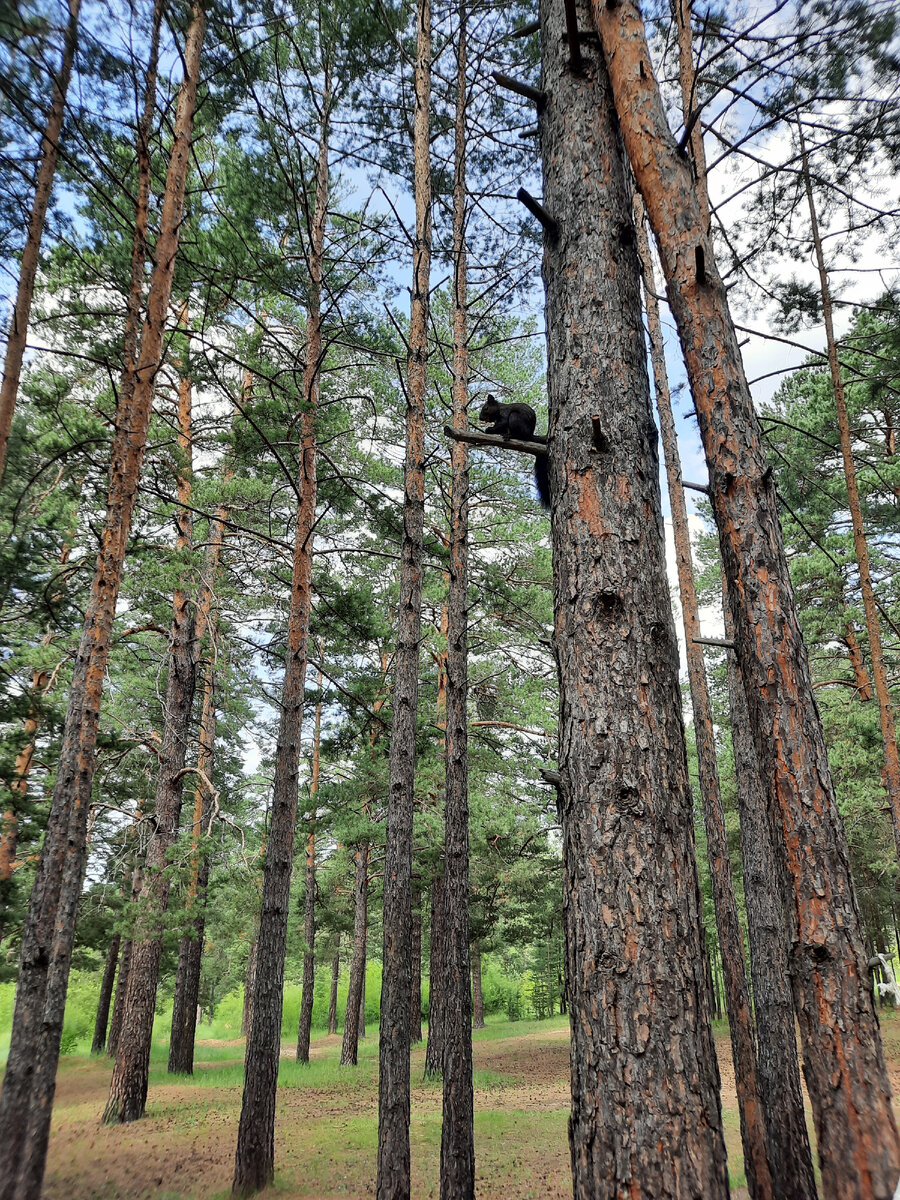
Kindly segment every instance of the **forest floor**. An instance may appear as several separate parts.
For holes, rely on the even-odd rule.
[[[106,1099],[111,1066],[107,1060],[74,1055],[61,1060],[45,1189],[45,1200],[211,1199],[229,1194],[242,1085],[242,1042],[200,1041],[194,1078],[174,1080],[166,1074],[166,1047],[155,1044],[147,1118],[126,1127],[104,1128],[98,1122]],[[569,1097],[568,1026],[565,1017],[548,1021],[492,1024],[475,1036],[475,1128],[479,1200],[567,1200],[571,1195],[567,1140]],[[276,1135],[277,1184],[268,1194],[290,1200],[327,1200],[373,1196],[377,1117],[377,1046],[371,1035],[361,1046],[358,1069],[339,1068],[339,1037],[314,1038],[309,1067],[294,1063],[292,1046],[284,1042]],[[440,1146],[441,1085],[422,1081],[424,1046],[414,1048],[411,1136],[414,1197],[436,1197]],[[733,1197],[746,1198],[741,1160],[737,1105],[726,1028],[716,1030]],[[888,1014],[881,1020],[895,1097],[900,1097],[900,1016]]]

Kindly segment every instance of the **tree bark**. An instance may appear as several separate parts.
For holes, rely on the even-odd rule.
[[[154,805],[153,824],[145,861],[145,883],[133,941],[124,1016],[108,1098],[102,1119],[105,1124],[128,1123],[144,1116],[149,1082],[149,1065],[165,920],[170,898],[169,852],[178,838],[184,786],[184,770],[196,684],[197,665],[195,616],[184,577],[174,591],[163,732]],[[182,560],[192,548],[192,444],[191,381],[183,376],[178,387],[178,440],[180,455],[177,480],[176,552]],[[182,308],[182,322],[187,323],[187,305]]]
[[[242,1012],[241,1034],[249,1041],[253,1023],[253,1000],[256,984],[258,949],[258,930],[250,948],[245,979],[244,1000]]]
[[[318,151],[315,202],[309,234],[309,294],[305,366],[302,385],[305,404],[301,424],[300,472],[282,708],[276,751],[271,822],[266,850],[252,1024],[247,1043],[244,1084],[232,1188],[235,1195],[247,1196],[269,1185],[274,1177],[274,1127],[283,1004],[283,990],[294,832],[297,814],[301,734],[311,606],[311,581],[317,489],[316,462],[316,416],[322,348],[321,303],[329,177],[329,128],[332,100],[330,73],[326,67]]]
[[[817,1192],[804,1110],[788,964],[788,944],[781,897],[783,888],[777,874],[766,810],[766,798],[752,739],[745,695],[735,655],[727,651],[728,688],[739,819],[749,948],[756,1023],[760,1097],[764,1108],[770,1161],[777,1200],[816,1200]],[[724,606],[727,640],[732,640],[733,631],[727,601]]]
[[[582,39],[580,71],[571,71],[562,5],[541,0],[544,109],[540,119],[545,204],[559,230],[545,241],[543,270],[547,293],[549,453],[556,649],[561,697],[558,795],[563,844],[563,898],[572,1036],[572,1110],[569,1127],[575,1200],[726,1198],[728,1185],[716,1063],[701,940],[701,901],[694,854],[692,803],[680,706],[677,645],[665,572],[655,427],[651,416],[640,305],[639,270],[626,181],[606,70],[595,43]]]
[[[472,944],[471,951],[472,985],[472,1029],[481,1029],[486,1027],[483,998],[482,981],[482,969],[480,944],[476,941]],[[565,1011],[564,1006],[561,1011]]]
[[[690,171],[669,130],[649,57],[642,19],[633,0],[621,0],[613,9],[593,0],[593,12],[609,69],[623,140],[659,244],[670,304],[679,333],[710,474],[710,492],[735,628],[735,643],[761,771],[770,784],[768,808],[776,852],[786,865],[791,888],[783,897],[790,928],[792,989],[803,1041],[805,1074],[814,1112],[825,1194],[845,1199],[892,1197],[900,1172],[900,1147],[852,881],[846,837],[838,810],[783,548],[773,476],[767,464],[725,292],[703,224]]]
[[[421,977],[422,955],[422,918],[421,909],[417,907],[412,912],[411,945],[411,994],[410,1017],[410,1038],[411,1044],[419,1044],[423,1039],[421,1011]]]
[[[95,1055],[103,1054],[106,1046],[107,1030],[121,940],[121,934],[115,933],[110,940],[98,1003],[91,1052]]]
[[[51,106],[41,144],[40,160],[26,238],[21,260],[15,305],[8,337],[0,395],[0,482],[3,476],[26,344],[42,238],[55,175],[67,93],[72,71],[78,36],[78,23],[81,0],[68,0],[68,19],[60,68],[53,81]]]
[[[467,712],[468,511],[469,507],[468,449],[464,441],[451,441],[450,573],[448,615],[445,761],[446,781],[445,820],[445,897],[447,913],[447,959],[445,967],[443,1086],[443,1115],[440,1166],[440,1195],[443,1200],[475,1200],[474,1118],[469,925],[469,834]],[[453,223],[454,283],[453,312],[453,424],[456,429],[466,428],[468,403],[466,123],[467,93],[467,53],[466,0],[460,0],[458,28]]]
[[[328,1035],[337,1035],[337,996],[340,973],[340,942],[341,938],[340,931],[336,935],[334,953],[332,963],[331,984],[328,1017]]]
[[[319,676],[320,699],[316,705],[310,790],[310,827],[307,837],[304,908],[304,936],[307,949],[304,955],[301,1007],[298,1028],[297,1061],[307,1063],[309,1059],[315,976],[315,891],[316,883],[315,860],[315,845],[316,797],[319,785],[321,720],[322,704],[321,696],[322,674],[320,669]]]
[[[77,907],[82,889],[100,704],[121,573],[146,440],[155,378],[161,359],[163,331],[178,245],[203,29],[203,13],[196,9],[185,51],[185,79],[181,89],[139,359],[130,365],[127,358],[117,409],[117,426],[112,448],[107,512],[80,645],[76,657],[63,734],[59,765],[45,837],[23,931],[15,1014],[4,1086],[0,1101],[0,1141],[5,1151],[0,1168],[0,1194],[26,1200],[39,1194],[44,1169]],[[143,260],[137,263],[146,233],[149,174],[139,196],[127,330],[139,317]],[[155,74],[155,62],[148,74],[148,97]]]
[[[687,508],[682,483],[680,458],[666,370],[663,338],[652,261],[645,227],[643,205],[638,195],[633,198],[638,247],[644,279],[645,305],[661,438],[664,452],[673,529],[686,650],[686,656],[699,769],[699,780],[709,865],[721,957],[747,1182],[752,1200],[772,1200],[773,1176],[768,1158],[765,1115],[760,1102],[752,1011],[745,969],[744,949],[731,869],[723,805],[719,781],[713,720],[700,635],[699,605],[694,578]]]
[[[366,935],[368,915],[368,868],[369,848],[366,842],[357,849],[355,861],[354,916],[354,939],[350,970],[350,975],[341,1054],[341,1065],[357,1065],[360,1011],[366,960]]]
[[[442,1075],[444,1044],[444,996],[445,986],[444,965],[446,961],[446,914],[444,880],[443,875],[435,875],[432,880],[431,891],[428,1027],[424,1073],[426,1078],[438,1078]]]
[[[379,1053],[379,1124],[376,1187],[376,1200],[408,1200],[410,1193],[410,1071],[409,1058],[411,882],[416,724],[418,689],[424,519],[424,437],[431,250],[431,177],[429,127],[431,51],[431,0],[418,0],[413,148],[416,221],[407,378],[406,451],[400,574],[400,600],[398,642],[395,656],[384,879],[382,980]]]

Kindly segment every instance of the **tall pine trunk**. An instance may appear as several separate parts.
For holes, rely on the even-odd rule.
[[[719,781],[713,719],[700,636],[699,603],[694,579],[687,508],[682,482],[680,458],[665,363],[663,336],[642,201],[634,196],[634,210],[638,247],[643,271],[645,302],[660,431],[666,467],[682,613],[693,720],[699,767],[699,781],[707,845],[708,860],[722,964],[747,1184],[752,1200],[772,1200],[773,1178],[768,1158],[765,1114],[760,1102],[752,1011],[745,969],[744,948],[730,862],[724,810]]]
[[[95,1056],[105,1052],[110,1010],[121,941],[121,934],[115,933],[110,940],[98,1002],[91,1051]]]
[[[319,783],[322,698],[321,700],[322,674],[320,669],[318,682],[320,697],[317,703],[315,714],[312,767],[310,785],[310,827],[307,838],[304,906],[304,937],[307,948],[304,957],[301,1006],[298,1026],[297,1061],[307,1063],[309,1059],[315,976],[315,896],[316,880],[315,857],[315,824],[317,816],[316,799]]]
[[[192,824],[192,857],[191,878],[187,900],[187,910],[191,915],[191,930],[181,938],[172,1015],[168,1069],[170,1073],[192,1074],[206,916],[206,897],[210,868],[209,856],[202,847],[213,809],[214,752],[216,731],[215,676],[217,617],[212,610],[212,600],[224,536],[224,523],[228,510],[222,505],[210,525],[204,572],[195,618],[195,648],[205,644],[205,659],[202,669],[202,700],[197,767],[198,778],[195,790]]]
[[[431,885],[429,971],[428,1032],[426,1047],[424,1074],[426,1078],[440,1078],[443,1067],[444,1035],[444,997],[446,982],[444,969],[447,955],[446,936],[446,913],[444,875],[434,874]]]
[[[341,935],[339,930],[335,937],[335,944],[332,962],[331,981],[328,1016],[328,1035],[337,1035],[337,997],[340,974],[340,947]]]
[[[410,1193],[410,1066],[409,1062],[411,877],[415,764],[424,531],[424,435],[431,250],[431,180],[429,126],[431,54],[431,0],[417,0],[417,50],[414,87],[413,156],[416,221],[407,378],[406,443],[398,641],[394,663],[393,710],[389,766],[389,790],[385,848],[382,977],[379,1054],[379,1123],[376,1190],[377,1200],[408,1200]]]
[[[0,1194],[28,1200],[39,1194],[44,1169],[76,915],[86,861],[87,829],[102,689],[123,562],[141,468],[179,238],[203,31],[203,11],[196,6],[185,50],[185,77],[179,96],[174,135],[139,356],[130,360],[126,341],[126,367],[119,399],[111,459],[107,512],[80,645],[75,659],[57,775],[44,841],[23,931],[15,1014],[3,1091],[0,1095],[0,1142],[5,1148],[0,1170]],[[140,306],[150,179],[143,154],[126,334],[136,330]],[[151,57],[145,113],[148,129],[153,109],[149,101],[155,76],[155,58]]]
[[[107,1042],[107,1056],[115,1059],[124,1018],[127,982],[130,969],[132,942],[130,937],[121,942],[115,994]],[[133,908],[140,896],[143,884],[143,868],[135,856],[131,879],[130,900]]]
[[[575,1200],[727,1197],[728,1183],[708,991],[701,942],[701,902],[695,859],[692,804],[680,700],[677,645],[665,571],[655,429],[650,408],[640,301],[639,272],[629,198],[606,70],[596,42],[582,39],[580,70],[572,71],[562,5],[541,0],[544,107],[540,121],[545,205],[558,225],[558,236],[546,238],[543,268],[547,294],[549,453],[556,649],[561,697],[558,794],[563,844],[563,898],[572,1036],[572,1109],[569,1126]]]
[[[474,941],[471,948],[472,987],[472,1029],[480,1029],[485,1028],[485,1022],[482,981],[482,960],[480,942]],[[565,1013],[565,1008],[561,1006],[561,1011]]]
[[[835,403],[849,510],[872,668],[872,679],[878,704],[884,756],[883,782],[888,796],[896,851],[900,860],[900,751],[898,747],[893,706],[890,695],[880,622],[871,574],[868,545],[865,531],[853,452],[850,425],[833,321],[833,306],[801,119],[797,123],[801,155],[801,167],[809,211],[821,297],[829,366]]]
[[[266,851],[251,1022],[246,1049],[244,1085],[232,1188],[236,1195],[249,1195],[271,1184],[274,1174],[274,1127],[283,1004],[283,988],[294,837],[297,813],[302,720],[312,598],[311,583],[317,489],[316,462],[316,417],[322,349],[321,300],[329,177],[329,124],[332,104],[330,76],[326,67],[317,167],[315,203],[309,235],[309,298],[305,362],[302,386],[304,407],[301,425],[300,471],[284,681],[275,762],[272,808]]]
[[[643,22],[634,0],[622,0],[613,8],[593,0],[594,16],[609,69],[623,140],[658,243],[671,307],[679,333],[710,474],[710,492],[734,624],[734,638],[761,770],[769,785],[768,808],[774,846],[790,882],[782,897],[790,928],[792,989],[803,1042],[805,1074],[815,1119],[824,1191],[847,1200],[892,1198],[900,1170],[900,1148],[850,869],[848,845],[838,809],[783,547],[773,475],[767,463],[733,325],[689,169],[667,125],[659,89],[651,69]]]
[[[68,0],[68,18],[59,73],[53,79],[52,98],[40,151],[40,159],[24,248],[21,259],[16,298],[7,343],[0,394],[0,482],[3,476],[26,344],[42,238],[56,170],[68,88],[75,56],[81,0]]]
[[[422,916],[420,907],[414,907],[412,913],[411,940],[411,991],[410,1014],[410,1040],[413,1045],[420,1043],[423,1039],[421,1008],[422,941]]]
[[[737,798],[740,825],[744,888],[757,1040],[759,1091],[764,1109],[770,1162],[778,1200],[816,1200],[817,1192],[803,1100],[788,963],[788,947],[780,887],[766,809],[766,798],[753,742],[743,685],[734,652],[727,652],[727,674]],[[727,599],[724,605],[727,639],[733,639]]]
[[[448,614],[445,762],[446,778],[445,823],[445,896],[447,924],[444,1008],[443,1113],[440,1167],[440,1194],[443,1200],[470,1200],[475,1192],[474,1114],[469,936],[469,831],[467,727],[468,466],[468,449],[464,441],[451,441],[450,576]],[[468,398],[466,129],[467,91],[467,53],[466,0],[460,0],[457,57],[455,156],[453,210],[454,295],[453,300],[453,428],[466,428]]]
[[[358,1046],[361,1004],[363,993],[366,959],[366,935],[368,919],[368,870],[369,848],[368,843],[363,843],[358,847],[355,857],[354,920],[354,938],[341,1055],[341,1065],[356,1065],[358,1060]]]
[[[128,1123],[144,1116],[149,1082],[149,1064],[165,921],[170,895],[169,853],[178,838],[184,786],[184,770],[196,683],[195,618],[185,578],[180,579],[174,592],[163,731],[154,803],[152,831],[147,848],[141,909],[133,938],[124,1018],[103,1123]],[[192,448],[191,381],[183,376],[178,389],[178,442],[180,454],[177,479],[176,552],[181,563],[192,549]],[[187,306],[183,305],[182,320],[187,321]]]

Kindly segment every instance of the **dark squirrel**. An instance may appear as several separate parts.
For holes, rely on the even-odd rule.
[[[480,421],[492,423],[484,432],[498,435],[506,439],[529,441],[534,439],[537,417],[534,409],[527,404],[519,402],[508,404],[500,402],[490,393],[480,412]],[[549,469],[546,455],[535,457],[535,481],[541,503],[546,508],[550,508]]]

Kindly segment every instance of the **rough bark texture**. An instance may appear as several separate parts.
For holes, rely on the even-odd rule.
[[[103,1054],[105,1050],[110,1009],[113,996],[114,983],[122,935],[115,933],[110,940],[98,1003],[91,1052],[96,1055]]]
[[[802,1093],[788,965],[788,949],[780,887],[766,811],[766,798],[753,743],[743,686],[734,652],[727,652],[727,666],[732,742],[734,755],[750,959],[757,1035],[759,1090],[764,1109],[770,1161],[777,1200],[815,1200],[817,1194]],[[726,639],[731,640],[733,626],[725,603]]]
[[[357,1065],[360,1012],[364,981],[366,958],[366,936],[368,913],[368,868],[369,846],[364,842],[358,849],[355,856],[354,918],[354,938],[351,962],[348,995],[342,1043],[341,1065]]]
[[[469,825],[467,725],[467,626],[469,486],[467,445],[454,439],[451,444],[450,574],[448,617],[445,762],[446,773],[445,812],[445,896],[447,911],[447,959],[445,970],[443,1085],[443,1115],[440,1164],[440,1195],[443,1200],[468,1200],[475,1195],[475,1165],[469,933]],[[468,381],[466,216],[466,111],[467,89],[466,0],[460,0],[457,52],[457,76],[453,218],[454,283],[453,316],[453,425],[460,430],[467,425]]]
[[[337,1032],[337,996],[340,973],[340,944],[341,936],[339,931],[336,936],[334,954],[332,963],[331,983],[328,1016],[328,1033],[334,1036]]]
[[[182,579],[174,592],[163,731],[154,804],[152,829],[145,860],[145,879],[140,912],[133,940],[123,1023],[103,1123],[128,1123],[144,1116],[149,1080],[149,1064],[165,921],[170,895],[169,852],[178,838],[184,786],[184,771],[196,683],[195,620],[189,592]],[[191,481],[192,428],[190,379],[182,378],[179,385],[178,418],[180,460],[177,481],[176,552],[184,557],[192,546]],[[187,319],[186,306],[182,309],[182,321]]]
[[[421,1008],[422,929],[422,916],[420,908],[414,908],[412,915],[411,944],[411,993],[410,1016],[410,1036],[411,1044],[419,1044],[423,1039]]]
[[[547,297],[550,494],[554,561],[555,643],[560,681],[559,803],[564,851],[563,903],[570,993],[572,1109],[569,1126],[575,1200],[726,1197],[728,1186],[716,1064],[700,932],[700,897],[694,857],[692,807],[680,706],[677,646],[665,573],[655,429],[650,411],[634,230],[606,71],[595,42],[581,41],[582,71],[571,71],[562,6],[541,0],[544,108],[540,121],[545,204],[559,226],[558,238],[546,241],[543,266]]]
[[[74,60],[78,34],[78,23],[81,0],[68,0],[68,20],[60,69],[53,80],[52,97],[47,123],[42,139],[34,196],[21,260],[15,305],[8,337],[0,395],[0,481],[3,475],[24,356],[43,232],[57,164],[59,143],[64,117],[66,98]]]
[[[766,1200],[773,1196],[773,1179],[768,1158],[765,1119],[759,1096],[752,1010],[746,976],[743,943],[731,869],[723,805],[719,781],[713,720],[700,636],[699,603],[694,579],[687,508],[682,483],[680,457],[667,377],[662,330],[651,255],[645,227],[642,201],[635,195],[633,212],[645,286],[645,303],[661,439],[664,451],[686,648],[686,656],[699,770],[699,781],[710,872],[723,973],[747,1184],[752,1200]]]
[[[86,859],[87,828],[102,688],[123,562],[146,440],[155,379],[161,361],[162,339],[178,244],[203,29],[202,13],[197,10],[185,50],[186,75],[179,97],[171,155],[139,357],[124,371],[111,458],[107,511],[81,640],[75,660],[55,786],[43,845],[22,936],[15,1014],[4,1086],[0,1101],[0,1140],[5,1152],[0,1165],[0,1194],[26,1200],[39,1194],[44,1169],[76,915]],[[149,175],[139,197],[133,268],[146,233]],[[132,275],[129,322],[140,313],[142,262]],[[148,97],[156,68],[148,72]]]
[[[312,767],[310,785],[310,828],[307,838],[304,905],[304,937],[307,949],[304,955],[301,1007],[298,1026],[297,1061],[308,1063],[314,998],[315,968],[315,890],[316,886],[315,843],[316,797],[319,785],[321,721],[322,703],[321,698],[316,706],[314,732]],[[321,696],[322,675],[320,670],[319,677],[319,687]]]
[[[284,971],[290,899],[293,842],[297,813],[302,719],[312,597],[311,583],[317,491],[315,426],[322,348],[321,295],[329,177],[328,171],[329,123],[331,106],[330,79],[326,71],[318,154],[315,205],[311,226],[309,254],[310,284],[303,389],[305,404],[301,427],[300,469],[286,657],[269,834],[266,848],[252,1020],[246,1048],[244,1085],[232,1187],[235,1195],[249,1195],[267,1186],[274,1178],[274,1132],[278,1066],[280,1054]]]
[[[659,244],[669,300],[679,333],[709,469],[711,496],[735,629],[735,644],[762,774],[770,783],[768,809],[776,852],[786,864],[790,890],[783,898],[790,928],[792,989],[803,1042],[805,1075],[814,1113],[825,1194],[843,1199],[892,1197],[900,1174],[900,1147],[852,881],[846,837],[837,808],[820,719],[811,686],[807,656],[796,613],[778,518],[774,481],[766,461],[725,292],[703,224],[690,171],[669,130],[650,62],[642,18],[633,0],[621,0],[613,9],[593,0],[593,11],[609,70],[624,143]]]
[[[444,879],[443,875],[437,875],[432,880],[431,891],[428,1028],[424,1073],[427,1078],[440,1077],[443,1068],[445,966],[447,953],[446,940],[446,913]]]
[[[407,382],[406,442],[398,636],[394,665],[393,710],[389,765],[389,790],[385,848],[382,976],[379,1053],[379,1125],[376,1189],[377,1200],[408,1200],[410,1193],[410,1071],[409,1060],[411,879],[416,725],[418,690],[424,515],[424,434],[431,249],[431,180],[429,138],[431,47],[431,0],[418,0],[414,130],[414,183],[416,218]]]
[[[258,947],[258,932],[252,942],[249,953],[245,978],[244,999],[242,1010],[241,1034],[249,1041],[253,1023],[253,1001],[256,983]]]
[[[484,1004],[483,999],[481,954],[480,943],[474,942],[471,949],[472,989],[472,1023],[473,1029],[485,1028]],[[565,1012],[565,1008],[561,1008],[561,1012]]]

